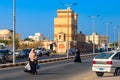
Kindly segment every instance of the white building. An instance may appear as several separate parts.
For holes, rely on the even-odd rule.
[[[39,33],[35,33],[35,36],[31,36],[27,37],[30,38],[36,41],[43,40],[50,40],[49,36],[44,36],[43,34]]]

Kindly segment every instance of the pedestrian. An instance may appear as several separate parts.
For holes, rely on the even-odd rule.
[[[35,54],[35,50],[36,49],[32,48],[29,54],[29,60],[31,69],[30,72],[32,74],[37,74],[36,65],[37,67],[38,62],[38,58],[36,52]]]
[[[81,62],[80,51],[78,47],[76,50],[74,62],[80,62],[81,64],[82,60]]]

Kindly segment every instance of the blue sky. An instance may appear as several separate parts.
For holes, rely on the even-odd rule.
[[[38,32],[43,34],[46,36],[48,36],[49,35],[51,39],[53,39],[54,31],[54,18],[57,17],[57,13],[56,15],[57,9],[66,9],[66,7],[62,5],[61,4],[61,3],[68,4],[77,3],[77,5],[71,7],[79,15],[78,20],[78,32],[81,31],[85,34],[91,35],[92,31],[92,19],[89,17],[87,16],[93,16],[100,15],[100,16],[95,18],[95,24],[94,28],[95,32],[96,32],[101,35],[106,35],[106,28],[105,23],[108,22],[112,22],[112,24],[109,24],[108,34],[110,38],[110,42],[114,42],[113,41],[117,40],[117,30],[119,30],[118,28],[116,31],[116,35],[115,40],[114,39],[114,35],[115,27],[120,26],[120,0],[16,0],[16,32],[21,34],[23,39],[29,36],[30,35],[34,35],[34,33]],[[0,29],[2,29],[7,28],[12,29],[12,22],[13,4],[13,0],[0,0]]]

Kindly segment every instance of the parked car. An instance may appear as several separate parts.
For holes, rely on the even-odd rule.
[[[38,56],[42,56],[41,49],[42,48],[36,48],[35,51],[37,55]]]
[[[29,52],[30,54],[31,49],[27,49],[29,48],[22,50],[22,51],[26,58],[27,56],[28,58]]]
[[[68,54],[75,54],[76,52],[76,48],[72,48],[68,50]]]
[[[100,77],[101,77],[105,74],[103,73],[114,73],[112,74],[116,76],[120,75],[120,51],[111,51],[107,52],[103,52],[98,55],[95,57],[94,56],[92,70],[97,73],[95,74]]]
[[[38,47],[40,48],[36,48],[35,51],[38,56],[42,56],[45,55],[50,56],[51,51],[52,50],[41,47]]]
[[[4,49],[5,48],[5,44],[4,43],[0,43],[0,49]]]
[[[104,52],[106,50],[104,48],[100,48],[99,47],[98,52]]]
[[[24,58],[25,56],[25,55],[22,50],[16,50],[15,53],[15,55],[17,59]]]
[[[44,55],[50,56],[50,52],[51,54],[50,50],[43,48],[41,48],[41,52],[43,56]]]
[[[0,61],[1,63],[12,62],[13,60],[13,58],[12,51],[11,51],[7,49],[0,49]]]

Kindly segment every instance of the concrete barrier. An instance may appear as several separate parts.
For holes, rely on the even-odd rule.
[[[67,58],[67,57],[54,58],[50,59],[39,60],[38,63],[42,63],[53,62],[57,61],[66,60],[74,58],[74,56],[71,56]],[[13,64],[14,63],[5,64],[1,64],[0,66],[0,70],[2,68],[15,67],[20,66],[24,66],[29,62],[27,61],[25,62],[20,62]],[[86,55],[81,55],[82,58],[84,58],[97,55],[98,54],[84,54]]]

